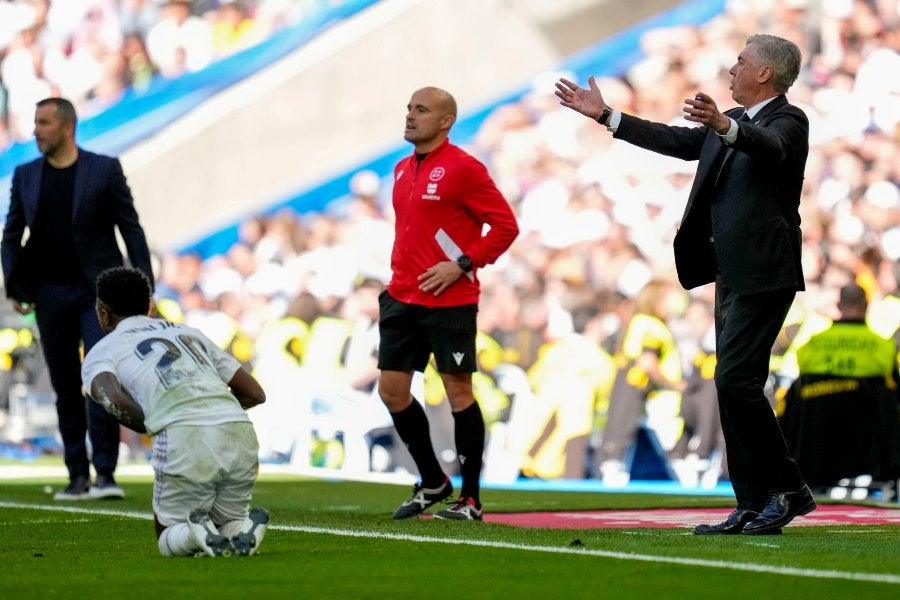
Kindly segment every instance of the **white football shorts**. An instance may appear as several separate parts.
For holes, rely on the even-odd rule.
[[[185,522],[190,511],[199,508],[206,510],[214,523],[221,524],[246,518],[253,488],[258,474],[258,440],[251,422],[231,422],[217,425],[196,426],[186,425],[169,427],[155,436],[152,445],[152,464],[155,474],[153,497],[153,509],[160,523],[166,527]]]

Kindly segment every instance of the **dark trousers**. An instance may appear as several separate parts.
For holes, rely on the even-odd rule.
[[[97,403],[86,399],[82,391],[80,346],[83,341],[85,355],[103,336],[95,311],[95,294],[84,285],[46,285],[38,285],[35,297],[36,318],[40,339],[52,386],[57,396],[56,404],[60,432],[64,447],[64,457],[70,478],[89,475],[89,464],[86,440],[86,433],[90,435],[93,463],[97,474],[112,475],[117,465],[119,442],[119,423]]]
[[[608,460],[622,461],[627,451],[635,440],[645,408],[648,390],[636,387],[627,381],[629,368],[634,364],[630,361],[618,371],[611,391],[606,424],[602,433],[601,443],[595,455],[597,466]]]
[[[761,511],[770,492],[791,491],[801,488],[803,481],[798,466],[790,454],[773,410],[764,393],[764,386],[768,376],[771,349],[796,293],[793,289],[787,289],[741,295],[734,292],[717,276],[715,316],[717,347],[717,364],[715,378],[721,421],[725,440],[729,475],[736,495],[738,508]]]

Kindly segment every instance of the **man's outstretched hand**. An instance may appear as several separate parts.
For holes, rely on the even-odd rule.
[[[560,99],[561,105],[574,110],[595,120],[600,117],[606,105],[594,77],[590,76],[588,80],[588,89],[581,88],[576,84],[564,78],[560,78],[556,85],[555,95]]]

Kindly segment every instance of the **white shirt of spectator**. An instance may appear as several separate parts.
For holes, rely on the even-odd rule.
[[[201,17],[189,16],[180,23],[176,18],[170,17],[164,18],[149,31],[146,42],[148,52],[151,58],[158,66],[162,75],[169,78],[178,76],[186,72],[198,71],[209,65],[213,58],[211,27]]]

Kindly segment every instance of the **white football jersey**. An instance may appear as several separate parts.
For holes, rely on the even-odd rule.
[[[112,372],[143,409],[148,434],[153,435],[171,425],[217,425],[221,423],[250,420],[227,384],[240,367],[240,363],[213,343],[199,330],[185,325],[145,316],[133,316],[122,320],[115,329],[98,342],[86,356],[82,366],[82,379],[86,391],[90,391],[93,378],[103,372]]]

